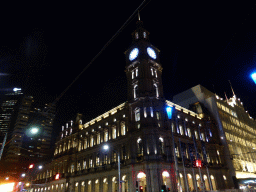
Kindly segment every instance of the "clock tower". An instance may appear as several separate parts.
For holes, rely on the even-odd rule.
[[[159,60],[159,53],[160,51],[149,42],[149,31],[145,30],[143,26],[142,21],[137,21],[137,26],[136,30],[132,34],[133,42],[129,49],[125,52],[126,56],[126,72],[128,83],[128,101],[131,103],[135,102],[139,100],[148,98],[156,100],[163,99],[163,92],[161,76],[162,74],[162,67]]]
[[[162,67],[160,63],[159,56],[159,50],[149,42],[149,32],[145,29],[144,29],[142,21],[138,20],[136,30],[132,33],[132,37],[133,41],[129,49],[125,52],[126,60],[126,73],[128,85],[128,103],[130,107],[131,120],[134,124],[134,129],[150,129],[154,130],[159,129],[166,127],[164,122],[166,118],[165,106],[166,106],[164,97],[163,93],[162,78]]]

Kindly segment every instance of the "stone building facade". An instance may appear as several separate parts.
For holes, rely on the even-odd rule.
[[[234,187],[229,178],[229,173],[223,153],[223,147],[220,142],[216,126],[210,115],[201,116],[164,98],[161,75],[162,69],[159,58],[159,50],[149,42],[149,33],[142,27],[142,22],[138,21],[136,30],[132,33],[133,41],[132,46],[125,52],[126,58],[126,73],[128,85],[128,101],[123,103],[90,121],[83,123],[79,113],[75,121],[68,123],[63,127],[55,146],[54,160],[38,172],[31,186],[31,191],[35,192],[42,191],[103,192],[113,192],[118,191],[120,183],[122,192],[141,191],[145,192],[174,191],[194,191],[223,189]],[[118,166],[120,162],[120,182],[119,179]],[[104,150],[105,145],[109,146],[109,150]]]

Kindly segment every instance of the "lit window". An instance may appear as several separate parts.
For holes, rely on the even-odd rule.
[[[94,143],[94,138],[92,137],[91,136],[90,147],[93,147]]]
[[[116,128],[115,125],[112,129],[112,139],[116,139]]]
[[[146,107],[144,107],[144,117],[147,118],[147,114]]]
[[[146,38],[146,32],[143,32],[143,37]]]
[[[184,133],[182,125],[179,125],[180,134],[183,135]]]
[[[97,134],[97,144],[100,144],[100,134]]]
[[[135,38],[138,39],[139,37],[139,35],[137,31],[135,34]]]
[[[136,73],[136,77],[138,77],[138,68],[136,68],[135,73]]]
[[[159,90],[157,84],[154,84],[155,89],[156,93],[156,97],[159,97]]]
[[[156,116],[157,120],[160,120],[160,114],[158,110],[156,113]]]
[[[137,98],[137,95],[138,85],[134,85],[134,89],[133,90],[134,94],[134,98]]]
[[[153,116],[153,109],[154,108],[150,107],[150,112],[152,118]]]
[[[154,76],[154,71],[152,67],[151,70],[151,75]]]
[[[126,133],[126,128],[125,130],[126,126],[125,128],[125,122],[121,122],[121,135],[125,135]]]
[[[107,142],[108,140],[108,131],[105,131],[104,134],[104,141]]]
[[[137,143],[137,151],[138,155],[142,155],[143,153],[142,139],[140,138],[138,138]]]
[[[132,73],[132,79],[134,79],[134,71],[130,72]]]
[[[187,130],[187,132],[189,137],[191,137],[191,131],[189,127]]]
[[[197,131],[193,132],[195,133],[195,138],[198,139],[198,135]]]
[[[136,122],[140,121],[140,109],[139,108],[135,110],[135,120]]]

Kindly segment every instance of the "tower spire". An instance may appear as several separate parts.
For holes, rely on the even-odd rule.
[[[140,21],[140,15],[138,10],[138,21]]]

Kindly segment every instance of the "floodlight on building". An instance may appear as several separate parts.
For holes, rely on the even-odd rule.
[[[251,74],[251,78],[252,78],[255,84],[256,84],[256,72],[255,72]]]

